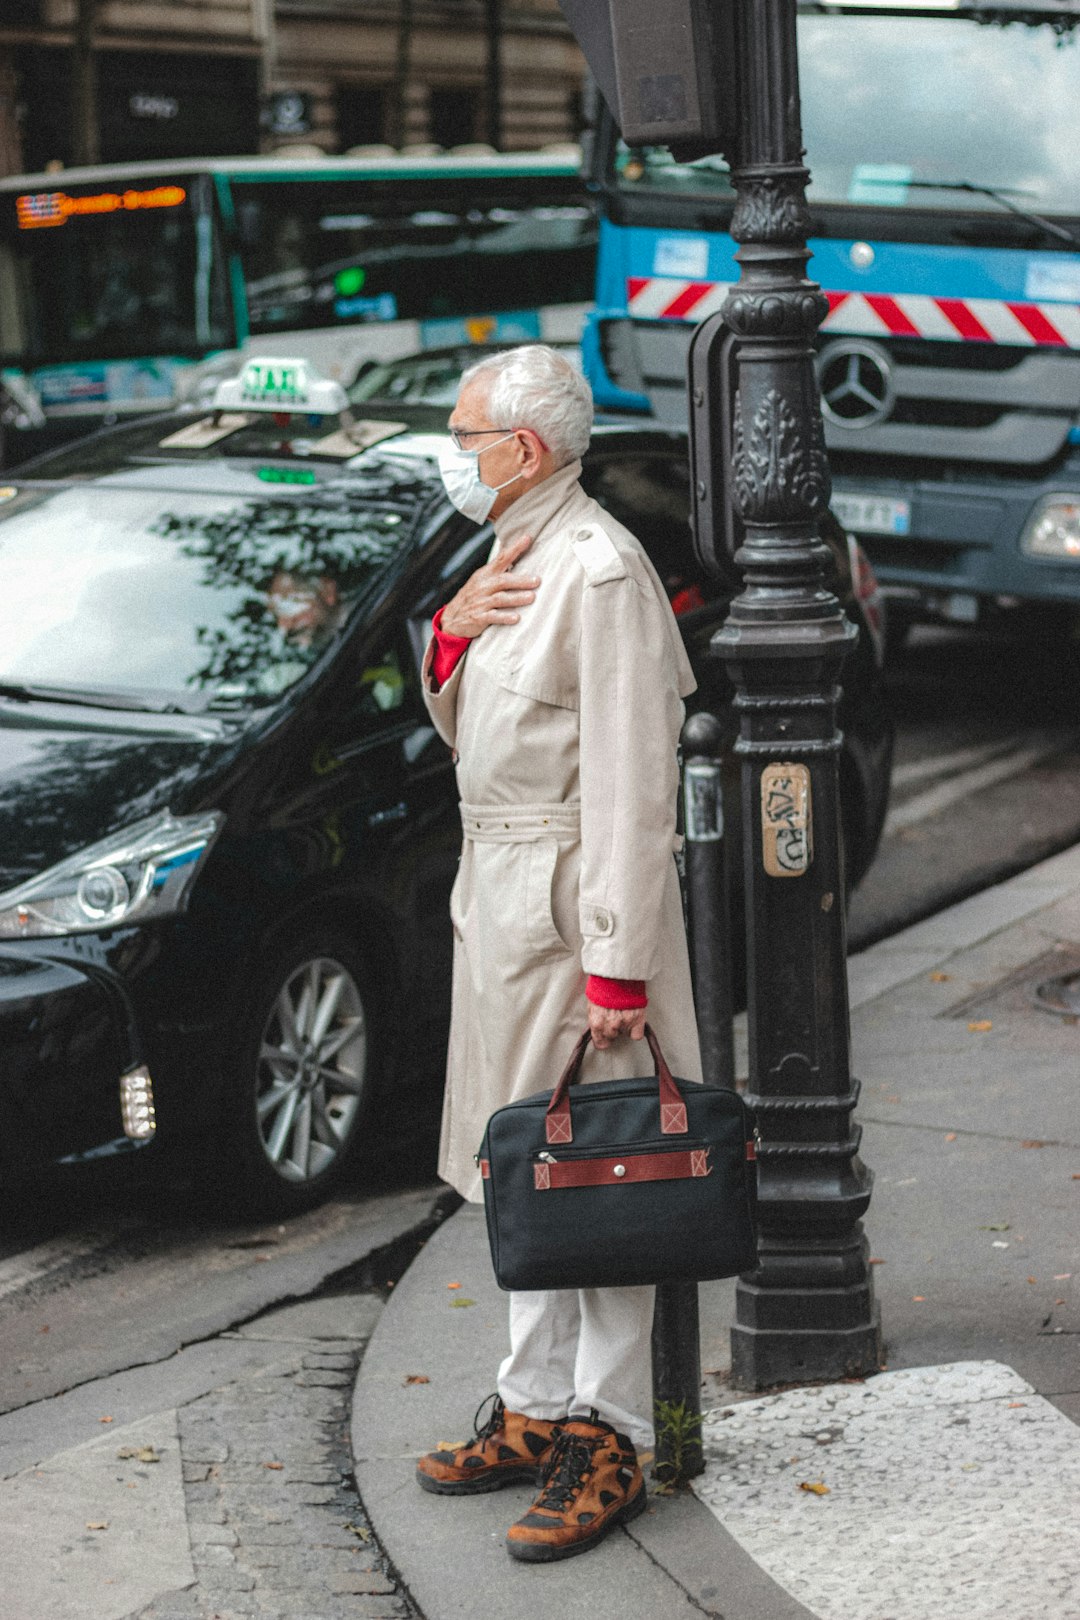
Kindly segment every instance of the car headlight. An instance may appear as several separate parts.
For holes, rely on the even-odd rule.
[[[1021,537],[1021,549],[1029,555],[1055,560],[1080,562],[1080,495],[1061,494],[1046,497],[1038,502],[1028,520]]]
[[[79,933],[138,923],[173,914],[185,906],[198,869],[225,820],[220,811],[177,817],[166,810],[136,823],[83,850],[21,886],[0,895],[0,939],[45,937]]]

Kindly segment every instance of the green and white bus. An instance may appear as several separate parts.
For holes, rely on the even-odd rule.
[[[349,382],[364,364],[436,346],[472,341],[576,341],[593,294],[596,224],[573,149],[553,153],[178,161],[102,166],[0,180],[0,368],[15,388],[40,403],[45,426],[8,434],[7,462],[121,416],[172,405],[190,384],[191,366],[227,351],[305,356],[324,374]]]

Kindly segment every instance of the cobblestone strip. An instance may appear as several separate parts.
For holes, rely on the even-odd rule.
[[[179,1410],[179,1423],[187,1514],[197,1586],[156,1600],[131,1620],[416,1620],[416,1612],[388,1570],[352,1482],[349,1422],[350,1399],[363,1344],[345,1339],[297,1345],[294,1365],[288,1366],[289,1345],[283,1345],[282,1370],[214,1391]]]

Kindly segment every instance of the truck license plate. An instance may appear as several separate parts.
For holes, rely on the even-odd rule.
[[[856,533],[887,535],[908,535],[911,524],[911,503],[907,500],[834,491],[830,504],[835,516],[845,528]]]

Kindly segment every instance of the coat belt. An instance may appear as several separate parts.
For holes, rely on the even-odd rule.
[[[460,806],[464,836],[475,841],[516,843],[552,839],[563,842],[577,841],[580,837],[580,803],[484,805],[462,802]]]

